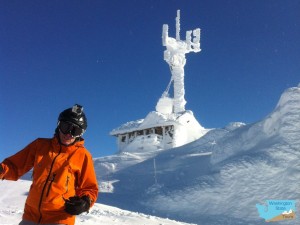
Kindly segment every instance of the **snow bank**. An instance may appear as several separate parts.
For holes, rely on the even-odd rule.
[[[173,220],[161,218],[140,213],[127,211],[128,210],[122,210],[118,208],[96,203],[93,207],[88,214],[83,214],[77,217],[75,225],[92,225],[96,224],[107,225],[141,225],[145,224],[150,225],[189,225],[186,223],[178,222]],[[31,182],[29,181],[20,180],[16,182],[10,181],[0,181],[0,224],[5,225],[14,225],[18,224],[21,220],[23,212],[24,205],[27,194],[27,190],[29,190]]]
[[[249,151],[253,152],[264,147],[266,145],[282,143],[289,143],[294,149],[299,149],[300,145],[300,138],[299,140],[300,132],[300,87],[294,87],[286,90],[282,95],[274,111],[263,120],[254,124],[242,126],[239,128],[233,130],[226,135],[221,139],[217,141],[211,160],[212,164],[216,164],[235,156],[242,154]]]
[[[294,148],[299,149],[300,145],[299,131],[300,125],[300,87],[293,87],[295,88],[290,88],[283,93],[273,113],[272,113],[264,120],[263,125],[263,131],[269,136],[277,136],[281,138],[288,143],[292,144]]]

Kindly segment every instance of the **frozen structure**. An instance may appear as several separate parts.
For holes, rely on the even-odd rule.
[[[176,20],[176,38],[172,38],[168,36],[168,24],[163,24],[162,42],[166,49],[164,52],[164,59],[168,64],[170,68],[172,76],[169,84],[156,105],[156,111],[151,112],[143,119],[126,123],[111,131],[110,134],[117,137],[118,148],[120,152],[130,152],[143,151],[162,150],[181,146],[198,139],[208,131],[202,127],[195,118],[192,111],[185,109],[186,101],[184,97],[185,93],[184,84],[184,67],[186,63],[186,59],[185,54],[191,52],[200,52],[200,28],[186,32],[186,40],[180,40],[180,10],[178,10]],[[169,90],[172,84],[174,88],[173,92],[174,94],[173,98],[169,96]]]

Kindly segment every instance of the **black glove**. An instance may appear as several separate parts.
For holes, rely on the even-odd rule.
[[[67,200],[65,200],[65,211],[70,214],[73,215],[78,215],[89,210],[90,206],[90,198],[87,196],[77,197],[79,196],[73,196],[75,197],[71,197]]]

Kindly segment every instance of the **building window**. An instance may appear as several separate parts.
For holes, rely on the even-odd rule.
[[[151,129],[147,129],[146,131],[146,135],[152,134],[153,132],[153,130]]]
[[[163,131],[162,127],[156,127],[155,130],[155,134],[162,135]]]
[[[165,129],[165,134],[171,136],[169,137],[173,138],[174,130],[174,126],[166,126]]]
[[[121,136],[121,142],[126,142],[126,135],[122,135],[124,136]]]

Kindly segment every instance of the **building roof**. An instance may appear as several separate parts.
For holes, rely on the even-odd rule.
[[[154,111],[152,111],[147,115],[145,119],[140,119],[135,121],[131,121],[124,124],[117,128],[112,130],[109,135],[114,135],[114,136],[140,130],[149,129],[149,128],[166,126],[178,124],[178,123],[177,119],[183,114],[171,114],[167,115]]]

